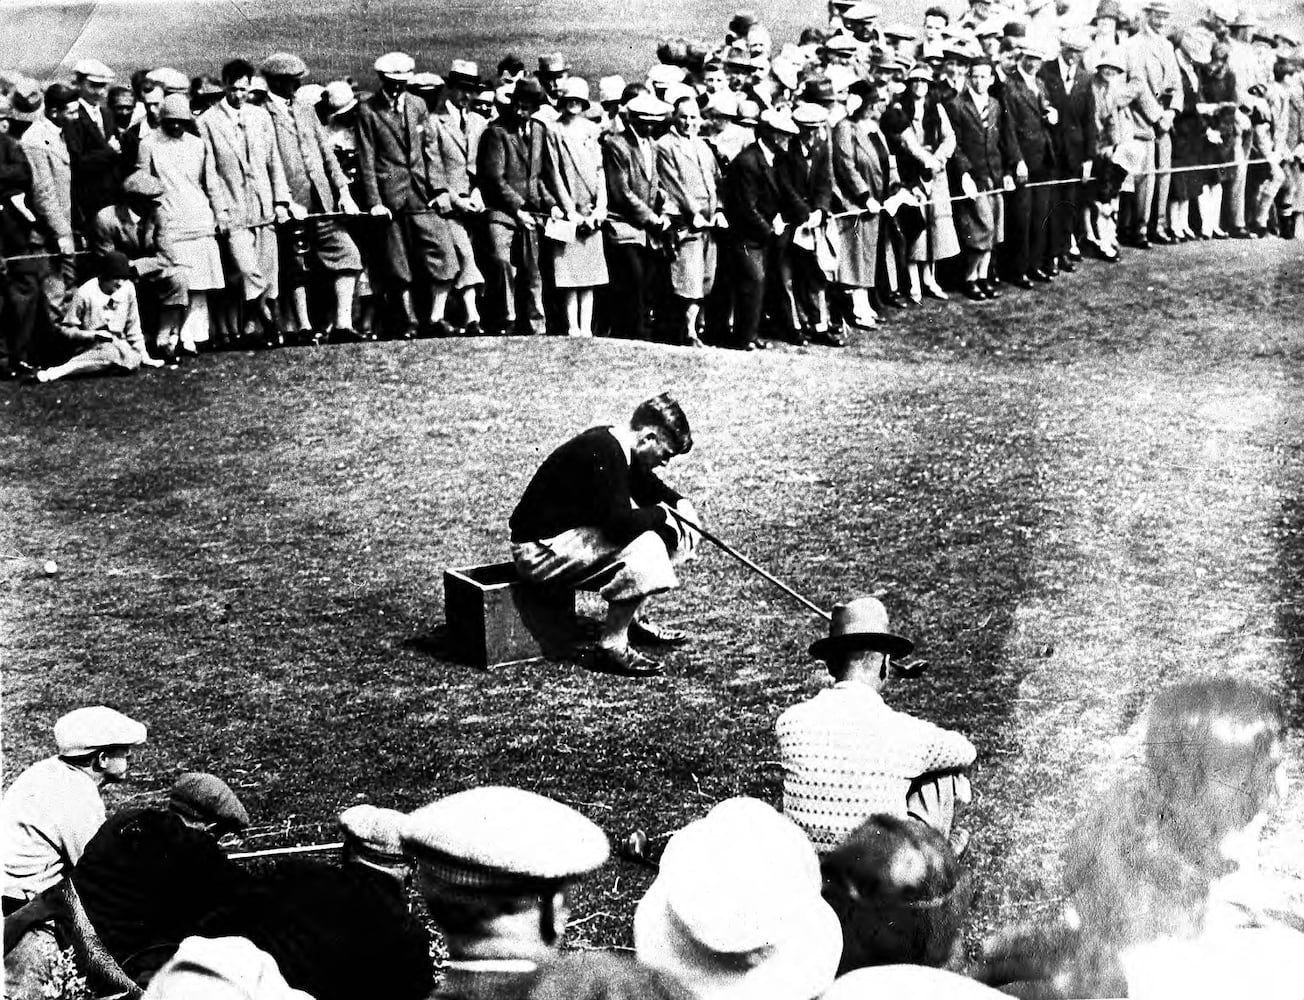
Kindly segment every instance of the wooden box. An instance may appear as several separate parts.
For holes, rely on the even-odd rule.
[[[450,645],[455,655],[473,665],[486,669],[536,660],[544,655],[538,640],[525,622],[541,617],[552,621],[570,621],[574,618],[575,600],[573,591],[548,592],[546,599],[530,587],[528,608],[523,599],[523,587],[511,562],[446,569],[444,575],[445,619]]]

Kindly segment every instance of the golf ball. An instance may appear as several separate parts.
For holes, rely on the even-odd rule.
[[[52,560],[49,560],[44,563],[44,572],[48,575],[55,575],[58,571],[58,566],[56,562]]]

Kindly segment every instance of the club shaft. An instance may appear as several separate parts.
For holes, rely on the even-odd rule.
[[[343,842],[315,845],[309,845],[227,854],[228,859],[235,860],[324,852],[338,850],[343,847]]]
[[[692,520],[672,508],[667,508],[678,520],[729,555],[746,566],[826,620],[832,619],[830,614],[768,572],[749,558]]]

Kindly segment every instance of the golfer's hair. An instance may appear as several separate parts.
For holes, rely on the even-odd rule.
[[[972,899],[972,886],[944,836],[918,819],[903,819],[888,815],[872,815],[822,860],[823,897],[838,916],[843,932],[843,953],[838,975],[866,966],[903,963],[940,967],[946,963],[959,936]]]
[[[631,419],[631,427],[637,429],[648,427],[655,427],[665,432],[677,455],[687,454],[693,445],[691,432],[687,418],[676,400],[668,393],[661,394],[643,402],[636,408]]]

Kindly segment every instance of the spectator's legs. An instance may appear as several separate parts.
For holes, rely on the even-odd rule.
[[[1165,133],[1156,138],[1154,145],[1156,174],[1154,207],[1151,228],[1153,235],[1160,238],[1171,237],[1172,232],[1167,222],[1167,210],[1171,186],[1172,150],[1172,138],[1170,133]]]
[[[523,228],[517,231],[514,247],[514,263],[516,267],[516,312],[518,332],[533,335],[544,335],[547,331],[545,315],[543,278],[540,263],[540,249],[538,233],[534,230]]]
[[[47,382],[54,381],[75,374],[92,374],[115,370],[121,370],[121,366],[117,364],[118,350],[114,347],[95,345],[76,355],[62,364],[41,370],[39,375],[40,381]]]
[[[734,305],[734,339],[736,346],[745,347],[759,340],[759,330],[766,281],[765,248],[741,244],[735,247],[734,256],[735,270],[733,283]]]
[[[640,244],[609,239],[606,244],[611,294],[609,298],[611,314],[609,318],[612,334],[617,337],[638,340],[646,339],[647,292],[644,262],[644,249]]]
[[[189,295],[189,302],[184,320],[177,332],[180,344],[193,351],[197,343],[207,340],[209,335],[209,300],[207,291],[192,291]],[[175,349],[177,342],[170,342],[166,348],[170,352]]]
[[[1133,216],[1128,223],[1127,238],[1132,241],[1138,241],[1146,238],[1149,220],[1154,201],[1155,185],[1155,165],[1156,145],[1154,141],[1143,141],[1140,143],[1141,155],[1136,174],[1134,175],[1135,209]]]
[[[1232,231],[1244,230],[1246,222],[1246,200],[1248,180],[1248,163],[1253,136],[1250,130],[1236,136],[1233,145],[1233,173],[1231,183],[1226,186],[1227,206],[1227,213]]]
[[[10,372],[18,371],[21,365],[33,365],[32,352],[33,331],[42,311],[40,278],[35,271],[12,264],[7,274],[0,276],[0,325],[3,329],[3,341],[0,345],[0,367]]]

